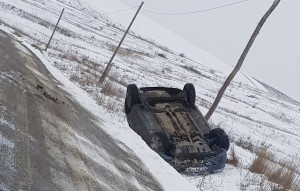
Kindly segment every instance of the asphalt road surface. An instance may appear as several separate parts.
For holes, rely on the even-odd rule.
[[[131,190],[149,190],[160,191],[161,187],[135,155],[128,148],[106,134],[95,121],[95,117],[79,105],[70,95],[60,88],[58,83],[48,71],[38,58],[14,39],[0,30],[0,190],[102,190]]]

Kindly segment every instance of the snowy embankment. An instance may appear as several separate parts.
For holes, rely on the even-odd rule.
[[[63,75],[59,70],[52,66],[44,56],[40,52],[33,48],[32,48],[30,44],[24,43],[24,45],[28,47],[32,51],[40,58],[52,75],[61,83],[63,88],[68,92],[83,106],[89,111],[102,120],[105,119],[104,124],[99,122],[99,126],[103,127],[104,130],[113,137],[120,141],[124,143],[137,154],[145,164],[146,166],[158,180],[164,180],[160,182],[165,190],[175,191],[190,190],[197,190],[194,186],[188,183],[188,181],[178,174],[177,171],[167,164],[158,154],[151,150],[141,138],[129,128],[127,123],[125,119],[121,120],[114,115],[109,113],[102,107],[97,104],[95,100],[90,97],[87,92],[78,87]],[[122,145],[118,145],[122,148],[126,150]],[[83,138],[77,137],[81,140]],[[96,152],[95,150],[90,152]],[[173,184],[175,180],[176,184]]]
[[[167,190],[182,190],[180,186],[186,184],[185,180],[151,150],[147,146],[128,126],[124,117],[123,110],[124,93],[127,84],[135,83],[139,86],[166,86],[182,88],[185,83],[189,82],[194,83],[197,93],[197,104],[204,114],[208,109],[231,68],[215,58],[145,18],[141,16],[137,21],[139,34],[147,35],[146,31],[151,31],[155,40],[144,38],[131,32],[126,38],[114,61],[115,63],[103,87],[99,88],[96,84],[105,66],[123,33],[125,27],[115,24],[105,16],[93,9],[86,3],[80,1],[64,0],[58,1],[54,0],[45,2],[41,0],[33,1],[11,1],[5,0],[0,6],[0,21],[13,29],[1,25],[2,30],[10,31],[28,46],[33,46],[39,49],[31,48],[44,62],[56,78],[61,79],[65,84],[65,88],[71,92],[82,103],[106,123],[106,131],[129,146],[142,160],[155,176]],[[209,190],[255,190],[263,188],[270,189],[274,186],[272,182],[280,183],[254,170],[248,171],[260,150],[265,150],[269,157],[264,157],[269,161],[283,167],[288,164],[295,173],[297,182],[300,169],[300,158],[298,154],[300,150],[300,104],[268,91],[254,79],[241,72],[234,80],[227,90],[225,95],[210,122],[223,128],[228,132],[238,161],[235,167],[228,165],[223,173],[201,177],[185,177],[200,189]],[[42,51],[52,31],[62,7],[66,8],[63,18],[47,52]],[[109,3],[102,1],[110,10],[114,10],[115,4],[124,7],[115,0]],[[95,99],[89,101],[87,95]],[[165,42],[164,46],[156,42]],[[232,149],[228,158],[232,158]],[[60,71],[53,71],[53,66]],[[133,14],[129,11],[128,16]]]

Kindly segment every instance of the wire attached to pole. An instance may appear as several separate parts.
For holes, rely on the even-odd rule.
[[[132,7],[122,10],[112,12],[103,14],[101,15],[110,15],[111,14],[123,12],[129,10],[139,7],[140,6],[136,6]]]
[[[227,4],[220,6],[207,9],[200,10],[188,12],[174,13],[168,13],[156,12],[143,8],[144,11],[154,14],[162,15],[171,16],[181,15],[194,14],[204,12],[206,12],[222,8],[238,4],[248,1],[250,0],[240,0],[242,1],[235,2],[228,4]]]

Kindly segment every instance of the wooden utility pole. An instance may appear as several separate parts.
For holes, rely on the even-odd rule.
[[[233,70],[224,83],[220,90],[211,107],[205,116],[205,117],[207,120],[211,117],[218,105],[226,89],[241,67],[252,45],[260,31],[263,25],[267,19],[277,6],[280,2],[280,0],[275,0],[271,7],[269,9],[264,15],[258,24],[256,28],[246,46],[242,54],[239,59],[237,64]]]
[[[114,58],[118,51],[118,50],[123,42],[133,23],[137,16],[144,3],[145,2],[142,2],[133,18],[131,22],[123,36],[117,47],[108,63],[99,81],[98,80],[98,85],[101,85],[104,81],[113,64],[112,62]]]
[[[47,51],[47,49],[51,41],[53,36],[60,21],[64,11],[64,7],[61,13],[57,23],[50,38],[48,44],[46,46],[45,51]]]

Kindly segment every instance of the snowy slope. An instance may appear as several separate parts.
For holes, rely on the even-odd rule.
[[[100,119],[107,119],[104,124],[99,122],[104,129],[112,136],[126,144],[130,148],[138,155],[153,174],[158,180],[163,180],[161,183],[165,190],[186,190],[184,189],[192,190],[196,190],[192,185],[188,184],[186,180],[182,177],[170,166],[165,164],[165,163],[156,153],[149,149],[145,142],[138,136],[129,129],[123,126],[128,126],[113,115],[109,114],[100,106],[83,90],[76,86],[68,79],[57,69],[50,64],[40,52],[35,51],[34,48],[31,48],[42,60],[46,66],[49,71],[53,74],[56,79],[62,82],[64,88],[77,100],[86,108],[94,114]],[[172,184],[175,179],[178,184]],[[118,145],[122,148],[126,150],[126,148],[121,145]],[[25,43],[26,47],[31,47],[30,45]],[[92,150],[90,152],[92,153],[97,152]],[[85,142],[89,142],[88,140],[84,140]],[[95,156],[98,154],[92,154]],[[104,162],[103,160],[98,162]]]
[[[227,76],[232,70],[232,67],[227,65],[222,61],[213,56],[191,43],[184,39],[180,37],[176,34],[151,20],[143,15],[143,8],[140,13],[136,19],[133,26],[132,26],[131,30],[145,38],[151,39],[165,46],[178,53],[182,53],[187,56],[187,57],[196,61],[199,63],[204,63],[209,64],[210,67],[215,68],[219,68],[219,70]],[[126,5],[122,4],[122,1],[118,0],[105,1],[105,0],[96,1],[90,0],[85,0],[97,10],[104,14],[104,16],[116,21],[126,27],[128,26],[133,16],[136,12],[137,8],[131,9],[125,12],[121,12],[117,14],[110,14],[116,11],[129,9]],[[238,73],[237,78],[246,82],[247,83],[252,80],[256,81],[249,76],[248,77]],[[263,89],[259,84],[258,86]]]
[[[122,36],[125,28],[110,19],[120,20],[123,24],[132,17],[134,11],[120,16],[104,15],[100,14],[122,9],[125,7],[117,1],[96,1],[105,6],[99,11],[90,7],[97,7],[78,0],[53,0],[49,1],[39,0],[4,0],[0,5],[0,14],[1,28],[12,33],[27,45],[43,49],[48,40],[62,7],[66,8],[63,18],[47,52],[30,47],[47,65],[56,78],[62,81],[66,88],[85,106],[91,110],[106,123],[106,131],[123,142],[137,154],[160,182],[166,190],[183,190],[179,185],[191,186],[175,171],[152,151],[147,146],[127,125],[122,111],[125,87],[130,83],[135,83],[139,86],[168,86],[181,88],[187,82],[193,82],[197,91],[197,104],[204,114],[208,109],[231,68],[212,56],[197,48],[170,32],[141,16],[137,20],[132,29],[137,33],[128,35],[114,62],[109,78],[103,88],[96,87],[96,83],[119,40]],[[239,190],[250,182],[246,190],[256,190],[260,188],[263,180],[265,188],[270,189],[273,184],[264,176],[251,173],[248,168],[255,158],[257,150],[265,148],[272,157],[272,162],[280,164],[293,164],[295,168],[295,174],[299,174],[300,159],[298,155],[300,148],[300,104],[268,91],[256,80],[245,74],[239,74],[227,91],[219,107],[210,122],[224,128],[229,134],[239,160],[238,167],[228,165],[223,173],[201,177],[184,177],[200,189],[211,190]],[[214,181],[219,183],[211,186]],[[80,91],[78,87],[86,91]]]

